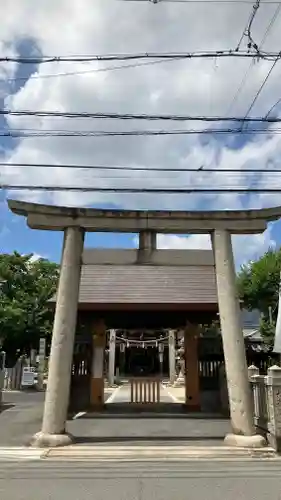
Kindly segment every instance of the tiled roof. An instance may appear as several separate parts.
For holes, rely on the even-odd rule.
[[[186,304],[217,304],[217,297],[214,265],[172,266],[130,265],[107,265],[89,264],[82,267],[79,303],[132,304],[136,303],[141,304]]]

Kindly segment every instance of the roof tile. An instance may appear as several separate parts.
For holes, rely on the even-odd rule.
[[[162,266],[140,265],[88,265],[82,265],[79,303],[127,303],[154,304],[173,303],[178,304],[191,303],[217,303],[216,283],[214,266]]]

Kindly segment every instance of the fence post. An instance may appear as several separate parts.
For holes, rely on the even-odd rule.
[[[253,376],[259,375],[259,368],[258,368],[254,365],[252,363],[252,365],[248,367],[248,372],[249,380],[250,382],[253,380],[251,380]]]
[[[6,353],[3,351],[1,351],[0,354],[0,408],[2,404],[2,392],[4,388],[5,370],[5,359]]]
[[[257,376],[259,376],[259,368],[258,368],[253,364],[248,367],[248,374],[249,382],[251,387],[252,401],[253,408],[254,420],[255,425],[257,425],[257,418],[259,415],[259,393],[255,378]]]
[[[269,419],[268,426],[269,435],[269,439],[270,445],[274,447],[277,452],[281,452],[281,368],[277,364],[268,369],[267,384],[267,391]]]
[[[259,428],[259,433],[261,428],[265,433],[266,429],[263,428],[267,425],[266,412],[266,408],[264,380],[266,378],[259,375],[259,369],[255,365],[251,365],[248,369],[249,380],[251,388],[253,409],[254,418],[254,422],[255,426]]]

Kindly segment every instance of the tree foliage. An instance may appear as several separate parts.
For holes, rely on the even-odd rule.
[[[2,345],[2,349],[6,351],[8,360],[10,359],[12,363],[18,354],[29,351],[32,348],[38,348],[39,338],[43,336],[48,336],[51,332],[53,314],[48,304],[49,299],[53,296],[56,290],[59,270],[57,264],[51,262],[45,259],[34,260],[32,254],[23,256],[16,252],[12,254],[0,254],[0,340]]]
[[[270,249],[259,259],[242,266],[237,278],[237,283],[239,295],[244,307],[249,310],[258,309],[262,314],[260,329],[262,334],[267,341],[271,341],[274,335],[275,325],[278,309],[278,302],[281,262],[281,249],[276,250]]]

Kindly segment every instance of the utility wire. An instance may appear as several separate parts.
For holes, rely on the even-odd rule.
[[[124,65],[111,66],[104,68],[97,68],[93,69],[68,72],[62,72],[54,74],[38,75],[31,75],[29,78],[25,77],[18,77],[6,79],[7,82],[11,83],[21,81],[56,78],[57,77],[64,77],[96,73],[122,70],[140,67],[144,66],[148,66],[181,60],[179,57],[175,59],[168,59],[152,61],[148,61],[140,63],[135,63]]]
[[[245,115],[245,120],[249,115],[249,114],[253,108],[257,100],[265,86],[269,79],[271,74],[273,71],[278,61],[278,59],[276,59],[273,63],[270,69],[264,79],[249,107]]]
[[[48,118],[66,118],[103,119],[131,120],[166,121],[178,121],[182,122],[186,121],[203,122],[239,122],[244,121],[254,123],[277,123],[281,122],[281,118],[275,117],[265,117],[261,116],[251,117],[223,116],[191,115],[169,114],[157,114],[135,113],[94,112],[78,112],[58,111],[28,110],[18,110],[0,109],[0,115],[8,116],[24,116]]]
[[[157,1],[151,0],[116,0],[114,1],[123,2],[132,2],[136,3],[140,2],[144,2],[149,3],[147,2],[156,3],[174,3],[195,4],[233,4],[237,5],[242,4],[240,5],[247,4],[252,4],[252,0],[155,0]],[[278,4],[281,2],[277,0],[265,0],[262,5],[267,5]]]
[[[280,51],[276,52],[261,52],[257,53],[252,51],[238,51],[231,49],[229,50],[206,51],[188,52],[161,52],[152,53],[146,52],[142,53],[122,54],[114,54],[79,56],[52,56],[30,57],[9,57],[0,57],[0,62],[13,62],[23,64],[41,64],[63,62],[81,62],[104,61],[120,61],[146,59],[182,59],[231,57],[238,58],[249,58],[256,57],[259,59],[274,60],[281,57]]]
[[[229,114],[233,108],[234,104],[237,102],[238,98],[242,91],[245,85],[250,72],[256,61],[256,60],[257,59],[253,58],[241,81],[241,82],[227,110],[227,114]],[[280,13],[281,9],[281,2],[277,7],[265,32],[259,47],[260,49],[261,50],[277,18]],[[243,32],[241,39],[238,45],[240,48],[240,44],[243,38],[245,32]]]
[[[245,32],[245,35],[248,39],[248,49],[250,49],[252,48],[257,51],[258,54],[259,52],[259,48],[252,36],[252,35],[251,31],[253,22],[256,16],[258,10],[260,6],[260,0],[256,0],[255,4],[253,6],[253,10],[252,14],[250,18],[249,24]]]
[[[273,63],[270,69],[264,79],[258,90],[251,103],[245,115],[246,119],[253,108],[257,100],[265,86],[278,61],[277,57],[273,62]],[[247,34],[249,42],[248,45],[249,49],[255,48],[254,49],[256,50],[257,54],[260,54],[260,50],[258,46],[255,42],[252,36],[251,31],[252,24],[255,16],[254,15],[249,24]],[[261,1],[257,0],[256,5],[256,11],[259,7]],[[244,124],[243,122],[242,127],[242,129]],[[279,12],[278,10],[277,15]]]
[[[279,98],[269,110],[266,114],[265,117],[265,119],[268,119],[270,114],[271,114],[275,107],[277,107],[277,105],[281,102],[281,98]]]
[[[125,171],[133,171],[156,172],[181,172],[185,173],[192,172],[197,172],[202,173],[204,172],[213,173],[276,173],[281,172],[281,168],[271,169],[244,169],[232,168],[228,169],[208,168],[196,168],[192,167],[188,168],[167,167],[155,167],[133,166],[109,165],[85,165],[63,164],[35,163],[18,163],[2,162],[0,164],[0,168],[4,167],[15,168],[19,167],[42,168],[53,168],[93,170],[107,170],[112,171],[116,170]]]
[[[235,189],[237,186],[242,188],[245,183],[247,188],[250,182],[252,187],[266,183],[267,188],[275,187],[276,182],[280,185],[281,178],[280,173],[274,173],[274,175],[270,176],[265,172],[259,173],[259,177],[257,180],[257,174],[255,171],[254,176],[247,175],[241,171],[238,175],[230,174],[228,173],[226,185],[228,189]],[[177,181],[180,179],[189,178],[189,185],[193,184],[196,186],[203,188],[202,184],[203,184],[207,187],[209,182],[214,180],[210,174],[204,176],[204,183],[202,183],[202,176],[200,174],[200,179],[196,179],[196,176],[188,175],[188,172],[184,172],[180,175],[174,176],[174,173],[170,172],[174,177],[165,176],[167,177],[160,177],[154,173],[147,178],[150,182],[154,181],[157,183],[157,187],[161,188],[161,180],[171,188],[173,188],[172,181]],[[117,181],[122,182],[122,188],[124,181],[134,181],[138,183],[141,181],[145,180],[143,175],[132,177],[132,171],[129,175],[119,175],[101,176],[100,174],[97,176],[83,176],[82,180],[84,184],[88,185],[90,181],[106,181],[106,185],[108,182]],[[225,184],[217,172],[213,172],[216,176],[216,188],[223,188]],[[242,178],[246,182],[241,182]],[[196,172],[192,172],[193,175]],[[264,185],[262,189],[265,189]]]
[[[244,129],[241,126],[236,129],[232,128],[220,129],[179,129],[167,130],[163,129],[157,130],[149,129],[145,129],[125,131],[90,131],[60,130],[40,131],[42,130],[34,131],[13,130],[5,131],[0,131],[0,137],[21,138],[30,138],[34,137],[38,138],[59,137],[77,137],[81,138],[106,137],[131,136],[166,136],[170,135],[177,136],[182,135],[205,134],[254,134],[281,134],[281,128],[261,129]]]
[[[260,0],[256,0],[256,1],[252,7],[251,14],[250,12],[249,18],[243,31],[240,38],[236,48],[237,51],[240,50],[240,47],[245,36],[247,36],[249,31],[249,27],[250,27],[252,22],[256,15],[258,8],[259,8]]]
[[[281,193],[281,188],[212,188],[205,189],[199,188],[175,188],[171,189],[157,188],[125,188],[103,187],[92,187],[62,186],[52,185],[54,186],[30,185],[0,184],[0,189],[6,190],[53,191],[82,192],[97,192],[112,193],[157,194],[191,194],[195,193],[208,194],[233,194],[233,192],[240,193]]]

